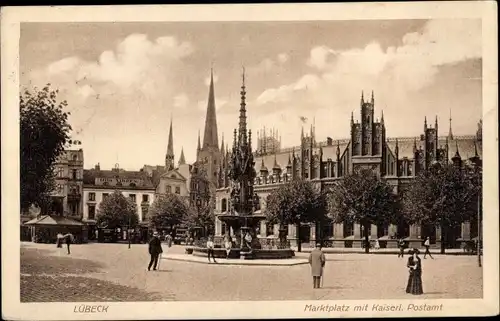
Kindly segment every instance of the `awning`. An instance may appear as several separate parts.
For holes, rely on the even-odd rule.
[[[38,218],[36,218],[25,223],[25,225],[46,226],[83,226],[84,224],[78,221],[65,217],[59,216],[55,216],[45,215]]]

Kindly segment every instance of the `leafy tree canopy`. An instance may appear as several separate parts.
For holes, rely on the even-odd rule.
[[[481,190],[482,181],[480,172],[461,168],[450,164],[448,165],[439,165],[435,166],[430,169],[419,174],[411,184],[404,196],[404,212],[409,222],[438,225],[444,227],[450,227],[457,226],[467,220],[477,213],[477,198]]]
[[[329,202],[329,206],[332,219],[336,222],[354,222],[366,226],[370,224],[385,224],[398,221],[399,205],[397,194],[393,193],[393,189],[386,181],[382,180],[370,170],[363,170],[359,172],[347,175],[330,191]]]
[[[163,227],[168,226],[172,227],[181,223],[188,212],[188,204],[183,198],[176,194],[172,193],[167,193],[167,194],[156,197],[151,207],[150,212],[150,226],[157,229]]]
[[[139,220],[137,212],[137,206],[131,199],[127,199],[121,192],[117,191],[109,195],[100,203],[96,218],[98,226],[107,226],[108,228],[125,227],[134,227],[138,224]]]
[[[399,214],[399,198],[393,191],[391,186],[370,170],[362,170],[346,176],[331,190],[329,197],[329,206],[332,219],[336,222],[354,222],[360,224],[368,231],[370,224],[385,224],[397,222]],[[368,254],[369,250],[368,242],[369,238],[368,233],[365,233],[365,250]]]
[[[33,204],[42,207],[45,211],[50,198],[50,194],[54,187],[54,171],[53,166],[58,157],[63,153],[65,145],[69,139],[71,127],[68,123],[68,112],[63,111],[67,105],[66,101],[60,102],[57,98],[58,90],[51,90],[49,84],[41,90],[35,88],[31,91],[26,90],[20,96],[20,169],[21,209],[26,210]]]
[[[267,199],[267,204],[265,212],[268,220],[275,223],[278,222],[285,224],[295,224],[320,221],[326,217],[327,205],[326,198],[323,192],[316,189],[312,182],[304,180],[294,180],[281,186],[270,194]]]
[[[183,218],[183,222],[188,228],[201,227],[206,228],[209,232],[213,231],[215,224],[214,204],[213,198],[209,198],[208,202],[201,202],[197,205],[195,200],[195,202],[189,206],[188,210]]]

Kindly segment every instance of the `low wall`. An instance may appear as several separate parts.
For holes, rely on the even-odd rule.
[[[294,257],[296,255],[292,249],[255,249],[250,256],[246,255],[245,259],[286,259]],[[208,257],[208,252],[207,248],[195,247],[191,247],[192,251],[192,255],[203,257]],[[214,254],[215,258],[226,258],[226,250],[221,248],[214,248]],[[240,259],[240,249],[236,248],[230,250],[229,259]],[[186,251],[188,253],[191,251],[187,248]]]

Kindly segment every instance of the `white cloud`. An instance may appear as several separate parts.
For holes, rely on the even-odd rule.
[[[334,53],[335,52],[331,49],[325,46],[318,46],[320,47],[315,47],[311,49],[310,56],[307,62],[308,65],[315,68],[319,69],[323,69],[326,65],[327,63],[327,59],[329,55]]]
[[[278,61],[282,64],[283,64],[287,62],[289,58],[289,55],[285,53],[282,53],[278,55]]]
[[[356,48],[340,51],[323,46],[313,48],[307,61],[307,65],[314,68],[318,74],[310,74],[303,76],[291,84],[265,90],[257,99],[259,105],[274,103],[274,108],[279,108],[279,103],[292,101],[297,104],[303,104],[307,102],[312,108],[320,108],[337,104],[341,105],[353,101],[360,93],[362,89],[369,90],[373,89],[388,96],[385,102],[399,105],[403,103],[409,93],[417,91],[433,82],[438,72],[438,67],[445,64],[452,64],[468,59],[481,57],[481,21],[469,20],[441,20],[428,22],[420,33],[409,33],[402,38],[402,45],[385,49],[377,42],[368,43],[364,48]],[[303,94],[308,91],[311,95]]]
[[[174,107],[179,109],[183,109],[187,107],[188,107],[189,101],[189,97],[184,93],[180,93],[182,94],[177,95],[173,98],[174,102]]]
[[[90,96],[94,95],[95,93],[94,89],[91,86],[87,85],[83,85],[85,86],[78,87],[78,94],[84,99],[85,99]]]

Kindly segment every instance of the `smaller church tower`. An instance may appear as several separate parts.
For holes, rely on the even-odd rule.
[[[165,158],[165,171],[169,171],[173,169],[174,169],[175,165],[174,164],[174,157],[173,138],[172,120],[171,118],[169,133],[167,151]]]

